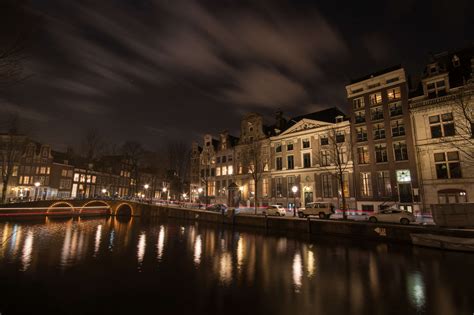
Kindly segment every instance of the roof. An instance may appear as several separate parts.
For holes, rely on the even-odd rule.
[[[303,119],[308,119],[326,122],[333,123],[335,122],[335,118],[338,116],[343,116],[345,121],[349,118],[346,118],[346,114],[336,107],[332,107],[326,109],[307,114],[294,117],[289,120],[289,123],[292,125],[299,121]],[[288,125],[287,128],[289,127]]]
[[[351,84],[352,84],[367,80],[371,78],[379,76],[393,71],[401,69],[402,67],[399,63],[398,65],[394,65],[384,69],[371,73],[359,78],[351,80],[350,83]]]

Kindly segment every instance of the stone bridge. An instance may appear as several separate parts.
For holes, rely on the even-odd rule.
[[[145,203],[141,203],[127,200],[117,200],[99,199],[95,200],[87,199],[83,200],[77,199],[72,200],[43,200],[0,205],[0,216],[31,215],[102,215],[125,216],[149,216],[154,208],[159,208],[158,206]]]

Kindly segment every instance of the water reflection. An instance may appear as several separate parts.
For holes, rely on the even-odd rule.
[[[96,255],[97,257],[97,253],[98,253],[101,241],[102,231],[102,225],[98,225],[95,237],[94,258]]]
[[[22,257],[22,266],[21,271],[26,271],[30,265],[31,263],[33,247],[33,232],[28,230],[27,235],[23,246]]]
[[[139,270],[140,268],[144,258],[146,246],[146,236],[145,232],[142,232],[140,235],[137,247],[137,257],[139,265]]]
[[[158,261],[161,261],[163,256],[164,247],[165,239],[165,229],[163,225],[161,225],[159,231],[157,246],[157,257]]]
[[[194,263],[197,265],[199,265],[201,261],[202,248],[202,244],[201,237],[199,234],[196,238],[194,246]]]
[[[296,253],[293,260],[293,264],[292,268],[293,274],[293,280],[295,291],[295,292],[299,292],[301,288],[302,284],[303,271],[303,267],[300,253]]]
[[[28,298],[28,285],[32,276],[45,288],[45,292],[84,281],[98,289],[83,298],[95,300],[99,291],[128,302],[126,286],[132,287],[138,296],[145,296],[151,292],[161,296],[187,296],[187,303],[177,303],[181,309],[168,312],[201,314],[222,313],[222,309],[212,309],[208,312],[201,311],[204,303],[209,307],[214,307],[213,301],[226,301],[225,306],[231,312],[238,309],[241,313],[282,314],[384,314],[394,312],[408,314],[468,314],[474,307],[472,297],[474,293],[473,273],[474,255],[418,249],[414,251],[408,247],[376,244],[370,245],[347,241],[319,240],[312,242],[297,240],[255,232],[243,232],[210,225],[168,221],[144,223],[137,220],[122,222],[113,219],[49,221],[45,224],[34,223],[0,223],[0,277],[3,283],[10,281],[0,291],[4,298],[20,305],[27,305],[19,297]],[[72,306],[64,296],[58,305]],[[110,305],[110,311],[122,311],[119,306]],[[63,270],[62,277],[57,277],[58,266]],[[57,298],[55,294],[43,300],[51,301]],[[258,303],[244,303],[239,301],[254,301],[258,296]],[[153,300],[144,299],[140,302],[145,305]],[[207,298],[210,291],[213,295],[212,302]],[[121,286],[110,285],[120,280]]]

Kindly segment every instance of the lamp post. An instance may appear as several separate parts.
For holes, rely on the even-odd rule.
[[[36,182],[34,183],[35,189],[35,202],[38,198],[39,188],[41,185],[41,183],[40,182]]]
[[[149,184],[145,184],[144,186],[145,192],[145,200],[148,199],[148,194],[149,196],[148,192],[149,186],[150,188]]]
[[[293,211],[293,216],[296,217],[296,193],[298,192],[298,188],[297,186],[293,186],[292,189],[293,194],[294,198]]]
[[[169,192],[167,188],[168,187],[163,187],[162,190],[163,193],[166,193],[166,200],[168,203],[169,199],[168,201],[169,197]]]
[[[107,192],[107,191],[104,187],[101,191],[104,198],[106,196]]]
[[[198,189],[198,196],[199,210],[201,207],[201,195],[203,191],[203,189],[204,188],[200,187]]]

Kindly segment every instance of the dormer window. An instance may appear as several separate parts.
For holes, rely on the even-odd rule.
[[[429,65],[429,73],[430,75],[437,74],[439,69],[438,70],[438,65],[436,64],[431,64],[433,65]]]
[[[430,98],[434,98],[446,95],[447,89],[446,91],[446,86],[444,78],[443,80],[439,80],[434,82],[428,82],[426,85],[426,91],[429,99]]]
[[[335,117],[335,122],[338,123],[342,122],[343,120],[343,116],[339,116],[341,115]]]
[[[454,55],[452,59],[452,63],[454,67],[459,67],[460,65],[460,60],[458,56],[456,55]]]

